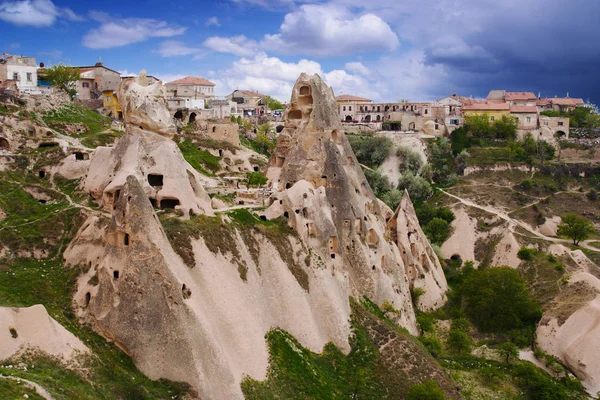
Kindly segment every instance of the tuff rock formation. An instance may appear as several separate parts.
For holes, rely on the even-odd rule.
[[[140,370],[152,378],[166,378],[191,383],[201,398],[243,399],[240,384],[244,376],[264,380],[270,360],[264,334],[275,327],[286,330],[312,351],[319,352],[330,341],[347,353],[350,349],[350,297],[368,296],[380,305],[389,301],[399,312],[398,322],[415,334],[417,330],[409,288],[411,284],[422,285],[433,294],[427,306],[442,305],[444,283],[433,265],[418,270],[433,276],[409,281],[399,247],[388,236],[379,201],[374,196],[339,125],[335,99],[332,92],[317,75],[310,77],[303,74],[296,84],[286,122],[268,171],[275,192],[264,215],[268,220],[284,215],[293,231],[279,229],[277,221],[270,225],[242,226],[227,222],[229,217],[196,216],[187,222],[171,217],[176,236],[169,241],[149,200],[148,174],[161,167],[176,173],[187,173],[187,163],[176,164],[180,157],[169,140],[154,133],[127,129],[127,133],[112,150],[102,149],[93,157],[85,186],[94,193],[115,193],[106,204],[112,213],[112,221],[94,215],[85,223],[63,255],[68,264],[89,264],[89,271],[80,277],[74,301],[78,315],[130,354]],[[187,227],[193,227],[196,234],[185,234]],[[188,207],[186,198],[180,197],[183,208]],[[165,187],[170,175],[164,174]]]
[[[166,96],[166,90],[161,81],[149,85],[145,70],[141,72],[137,78],[127,79],[122,82],[117,93],[117,97],[120,105],[123,111],[124,120],[130,129],[135,126],[142,130],[146,130],[159,134],[168,138],[172,138],[176,132],[176,128],[172,120],[168,107]]]
[[[430,311],[440,307],[446,300],[447,283],[441,265],[430,244],[420,226],[413,205],[406,190],[399,206],[387,225],[389,236],[399,246],[404,267],[412,288],[418,287],[424,290],[424,294],[420,296],[417,306],[424,311]]]
[[[164,135],[170,128],[170,116],[166,107],[165,91],[161,81],[149,86],[144,86],[146,79],[143,73],[134,81],[124,81],[119,88],[119,101],[123,101],[124,118],[127,122],[126,134],[117,141],[114,147],[98,147],[92,155],[88,173],[83,183],[83,189],[89,193],[108,210],[113,208],[121,189],[129,175],[135,175],[142,185],[147,196],[157,208],[178,208],[186,215],[202,213],[212,214],[210,199],[202,186],[199,173],[185,161],[176,143]]]

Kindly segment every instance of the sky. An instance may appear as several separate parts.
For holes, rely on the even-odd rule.
[[[91,65],[101,60],[107,67],[131,76],[143,69],[166,82],[185,76],[203,77],[214,82],[216,95],[224,96],[236,89],[256,90],[288,102],[293,84],[301,72],[318,73],[337,94],[350,94],[380,101],[429,101],[455,93],[464,96],[485,97],[490,90],[531,91],[544,97],[578,97],[600,104],[600,0],[253,0],[177,1],[165,0],[88,2],[72,0],[0,0],[0,52],[31,56],[49,66],[60,62],[72,65]]]

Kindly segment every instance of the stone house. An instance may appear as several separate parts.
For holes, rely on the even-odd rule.
[[[515,105],[510,107],[510,115],[518,120],[518,130],[532,130],[538,127],[538,113],[536,105],[529,106]]]
[[[580,98],[572,98],[568,97],[564,98],[558,98],[557,97],[550,99],[552,104],[552,110],[559,112],[564,113],[573,111],[576,107],[584,105],[584,101]]]
[[[34,57],[20,56],[5,54],[0,59],[0,82],[5,83],[1,86],[9,87],[13,85],[6,81],[13,81],[18,89],[21,93],[36,92],[38,83],[36,60]]]
[[[121,120],[123,119],[123,115],[122,110],[118,101],[116,91],[110,90],[104,90],[103,93],[103,107],[109,117]]]
[[[551,117],[540,115],[539,118],[539,125],[542,130],[546,128],[551,130],[553,135],[555,134],[560,136],[569,137],[570,121],[568,117]]]
[[[117,91],[121,81],[121,76],[119,72],[106,67],[101,62],[97,62],[94,66],[82,66],[78,67],[81,74],[80,80],[76,82],[75,88],[77,92],[78,99],[83,100],[96,99],[100,99],[104,91]]]
[[[197,77],[188,77],[190,76],[166,83],[168,84],[165,85],[170,108],[204,109],[205,105],[206,99],[215,98],[214,91],[215,84],[203,78]]]
[[[267,95],[255,91],[245,90],[235,90],[225,98],[228,100],[238,104],[238,111],[246,115],[263,115],[268,112]]]
[[[478,115],[487,115],[490,121],[493,122],[501,117],[510,115],[510,106],[508,103],[496,101],[487,101],[483,102],[475,102],[471,104],[465,104],[462,109],[465,118],[469,116]]]

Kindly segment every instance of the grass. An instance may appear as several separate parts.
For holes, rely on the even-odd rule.
[[[274,329],[267,333],[266,338],[270,352],[270,364],[266,380],[262,382],[247,378],[242,382],[242,389],[247,399],[346,399],[350,398],[379,399],[404,399],[411,386],[433,378],[439,380],[443,388],[452,395],[454,386],[436,362],[416,339],[397,326],[381,318],[383,312],[365,297],[360,303],[351,298],[352,315],[351,320],[352,333],[349,339],[351,350],[347,356],[332,343],[328,343],[319,355],[305,348],[290,334],[280,329]]]
[[[39,395],[35,390],[26,386],[23,382],[19,382],[15,380],[11,379],[0,378],[0,399],[7,400],[20,400],[24,399],[24,395],[27,395],[29,399],[34,400],[43,400],[44,398]]]
[[[220,169],[219,158],[213,155],[209,152],[205,150],[199,150],[197,146],[189,140],[185,140],[177,144],[182,153],[185,160],[194,168],[205,175],[212,176]]]
[[[265,156],[270,157],[270,153],[267,151],[262,147],[258,145],[252,140],[249,139],[242,135],[240,135],[240,141],[243,146]]]
[[[118,137],[122,136],[123,132],[114,131],[109,129],[111,120],[83,106],[72,103],[58,109],[47,112],[42,118],[48,125],[66,134],[61,128],[61,124],[70,124],[81,123],[88,127],[88,132],[70,136],[80,139],[83,145],[92,148],[109,145],[115,141]]]

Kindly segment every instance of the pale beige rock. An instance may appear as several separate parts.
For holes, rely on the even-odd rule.
[[[136,129],[135,133],[129,133],[118,139],[113,147],[98,147],[92,155],[89,171],[82,185],[83,189],[88,192],[108,210],[112,209],[121,188],[124,184],[128,175],[135,175],[142,185],[147,196],[153,200],[158,208],[177,208],[182,210],[185,215],[202,213],[212,215],[212,209],[210,205],[210,199],[202,186],[198,172],[194,169],[184,160],[180,150],[173,141],[160,135]]]
[[[4,360],[18,354],[26,349],[38,349],[52,356],[58,357],[66,361],[70,361],[78,354],[89,353],[88,349],[80,340],[49,316],[43,305],[36,305],[26,308],[16,308],[0,307],[0,360]],[[11,328],[18,337],[12,338]]]
[[[145,71],[142,71],[137,78],[127,79],[122,81],[117,94],[118,100],[122,109],[127,131],[132,132],[134,127],[152,132],[171,138],[175,135],[176,129],[168,108],[166,96],[166,90],[161,80],[149,86]]]
[[[445,276],[441,265],[426,236],[420,226],[413,206],[407,191],[405,191],[399,206],[393,218],[389,220],[387,227],[390,235],[396,242],[400,250],[405,272],[408,277],[411,289],[420,288],[424,290],[424,294],[419,299],[417,306],[424,311],[430,311],[442,306],[447,300],[445,292],[448,288]]]
[[[558,226],[562,220],[560,216],[554,216],[550,218],[546,218],[545,223],[537,227],[538,232],[546,236],[555,237],[557,236]]]

